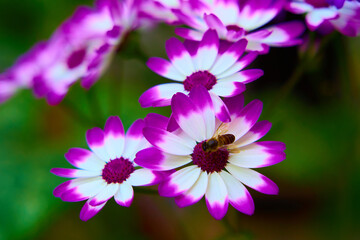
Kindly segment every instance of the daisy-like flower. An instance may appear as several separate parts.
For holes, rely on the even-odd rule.
[[[2,75],[14,86],[15,90],[12,89],[11,93],[20,88],[33,88],[34,92],[37,97],[45,97],[50,105],[55,105],[62,101],[68,91],[69,87],[80,79],[83,87],[88,89],[94,84],[103,73],[111,61],[112,57],[119,45],[128,34],[135,29],[147,24],[150,20],[146,17],[142,17],[140,8],[142,1],[138,0],[97,0],[95,3],[95,8],[83,7],[79,7],[71,17],[67,20],[56,30],[48,41],[38,44],[22,57],[9,69]],[[0,93],[0,98],[7,99],[11,95],[8,91],[4,94]]]
[[[219,96],[226,97],[231,97],[242,93],[245,89],[245,84],[255,80],[263,75],[263,70],[257,69],[241,70],[252,62],[258,54],[250,53],[241,58],[247,45],[247,41],[243,39],[232,44],[225,50],[222,49],[223,45],[220,45],[218,36],[216,30],[207,30],[199,43],[187,41],[181,43],[178,39],[174,38],[169,39],[166,43],[166,52],[171,62],[161,58],[154,57],[149,59],[147,64],[150,69],[159,75],[178,82],[162,84],[152,87],[141,95],[139,101],[142,107],[153,107],[166,106],[170,105],[172,96],[177,92],[188,93],[195,87],[199,85],[203,86],[208,90],[217,110],[217,114],[221,115],[222,102]]]
[[[348,36],[353,37],[360,35],[360,2],[355,0],[340,1],[334,0],[293,0],[288,2],[286,8],[291,12],[297,14],[306,14],[306,22],[308,27],[311,31],[318,30],[318,29],[325,33],[330,32],[335,29],[341,33]]]
[[[110,62],[117,47],[132,28],[132,24],[135,18],[130,10],[132,7],[128,5],[133,1],[103,0],[97,0],[94,9],[86,7],[79,7],[72,17],[63,23],[56,31],[48,42],[47,52],[50,52],[52,57],[33,79],[34,83],[34,90],[37,96],[46,97],[49,103],[53,105],[58,103],[63,99],[71,85],[81,78],[81,85],[85,88],[90,88],[102,74]]]
[[[140,150],[148,146],[148,142],[144,138],[142,132],[144,125],[144,121],[140,119],[134,122],[130,127],[125,135],[122,123],[119,117],[112,116],[107,120],[104,130],[98,128],[94,128],[87,131],[86,135],[86,139],[91,151],[80,148],[71,148],[65,155],[67,161],[79,169],[73,169],[55,168],[50,171],[59,177],[74,178],[56,187],[54,191],[54,196],[62,199],[63,201],[72,202],[87,200],[80,213],[81,220],[86,221],[98,213],[104,206],[109,199],[113,197],[118,204],[122,206],[129,207],[133,199],[133,186],[145,186],[157,184],[162,178],[162,174],[151,170],[138,167],[133,161],[136,153]]]
[[[285,159],[285,144],[274,141],[256,142],[268,132],[271,126],[271,122],[265,121],[257,122],[262,109],[262,103],[256,99],[243,108],[243,99],[242,95],[224,100],[231,115],[231,122],[225,123],[215,117],[213,103],[209,94],[204,87],[200,86],[193,89],[188,96],[182,93],[177,93],[173,98],[171,103],[173,120],[169,119],[169,126],[173,131],[166,130],[163,117],[149,116],[151,119],[143,131],[145,138],[154,146],[138,152],[134,161],[141,166],[158,171],[177,170],[159,184],[159,195],[167,197],[175,197],[175,201],[179,207],[189,206],[197,202],[205,195],[206,203],[210,214],[216,219],[222,219],[227,211],[229,203],[238,210],[246,214],[252,214],[254,210],[254,203],[249,193],[243,184],[264,194],[278,194],[278,188],[275,183],[263,175],[251,169],[273,165]]]
[[[182,22],[193,29],[183,28],[179,28],[174,32],[184,38],[199,41],[204,33],[208,29],[216,29],[220,38],[232,42],[238,41],[240,39],[244,38],[248,40],[247,51],[257,51],[262,54],[269,52],[269,46],[280,47],[294,46],[303,42],[299,37],[305,30],[303,24],[297,21],[282,23],[262,28],[266,24],[276,17],[283,8],[285,0],[201,0],[201,4],[197,4],[198,7],[193,9],[191,13],[181,10],[172,10]]]

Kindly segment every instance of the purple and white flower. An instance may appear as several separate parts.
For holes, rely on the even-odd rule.
[[[308,1],[300,0],[293,0],[288,2],[286,8],[291,12],[297,14],[306,14],[306,21],[308,28],[312,31],[319,30],[325,33],[330,32],[335,29],[341,33],[348,36],[354,37],[360,35],[360,2],[355,0],[340,1],[332,0],[306,0]]]
[[[285,159],[285,144],[281,142],[271,141],[256,142],[261,138],[271,129],[271,123],[267,121],[257,122],[262,109],[262,103],[256,99],[243,108],[243,96],[239,95],[224,100],[231,115],[231,122],[225,123],[216,118],[214,111],[214,106],[209,93],[202,85],[192,89],[189,96],[178,92],[172,99],[172,116],[168,122],[167,128],[174,131],[167,130],[165,117],[152,114],[147,117],[147,124],[143,131],[144,137],[154,146],[138,152],[134,161],[141,166],[158,171],[177,170],[159,184],[159,195],[167,197],[174,197],[178,206],[183,207],[191,205],[197,202],[205,195],[206,203],[210,214],[216,219],[222,219],[226,213],[229,203],[240,212],[251,215],[254,211],[254,202],[244,185],[266,194],[278,194],[278,188],[275,183],[263,175],[251,169],[273,165]],[[209,150],[210,140],[217,141],[216,147]],[[219,141],[226,136],[232,140],[229,141]]]
[[[170,105],[172,96],[177,92],[188,93],[196,86],[201,85],[207,89],[216,106],[217,113],[221,114],[221,110],[222,102],[219,96],[226,97],[236,96],[245,90],[245,84],[253,81],[263,75],[263,71],[259,69],[254,69],[242,70],[247,66],[256,58],[257,54],[253,52],[242,57],[247,45],[247,41],[243,39],[229,45],[221,45],[216,30],[207,30],[200,42],[186,41],[183,43],[175,38],[169,39],[166,43],[166,51],[170,61],[156,57],[150,58],[147,64],[150,69],[156,73],[162,76],[179,83],[167,83],[158,85],[151,88],[142,94],[139,100],[142,107],[153,107],[166,106]]]
[[[262,54],[269,52],[269,46],[280,47],[286,47],[300,44],[302,41],[299,37],[304,31],[304,27],[302,23],[298,21],[294,21],[282,23],[262,28],[266,24],[276,17],[283,8],[285,0],[245,0],[241,1],[235,0],[201,0],[191,13],[179,10],[174,10],[174,12],[183,23],[194,29],[182,28],[176,29],[176,33],[183,38],[199,41],[204,33],[207,29],[215,29],[218,33],[220,38],[227,41],[234,42],[244,38],[248,40],[247,51],[257,51]]]
[[[143,168],[138,167],[133,161],[136,153],[149,145],[142,133],[143,128],[145,124],[143,120],[139,119],[133,123],[125,135],[123,126],[119,117],[112,116],[108,118],[104,130],[98,128],[94,128],[87,131],[86,138],[90,150],[79,148],[72,148],[64,155],[68,162],[79,169],[52,168],[51,172],[59,177],[75,178],[63,183],[54,189],[54,196],[62,199],[63,201],[72,202],[87,200],[80,213],[81,220],[86,221],[98,213],[104,206],[109,199],[113,197],[119,205],[127,207],[131,205],[133,198],[133,186],[147,186],[156,184],[162,180],[163,174],[158,172]]]
[[[83,7],[79,7],[72,16],[61,25],[54,33],[48,41],[38,44],[31,50],[19,59],[16,64],[4,73],[4,77],[20,88],[33,88],[34,92],[37,97],[45,97],[50,105],[54,105],[59,103],[65,96],[70,86],[80,79],[83,87],[88,89],[95,83],[105,70],[110,62],[114,53],[124,38],[129,32],[146,24],[147,20],[141,17],[138,0],[97,0],[95,4],[95,8]]]

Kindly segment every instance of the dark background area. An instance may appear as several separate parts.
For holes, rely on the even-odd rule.
[[[136,193],[134,202],[130,208],[119,207],[112,199],[97,216],[87,222],[82,222],[78,216],[83,203],[66,203],[52,196],[52,190],[64,180],[49,173],[52,167],[69,167],[62,154],[72,147],[86,147],[85,134],[86,130],[95,126],[103,127],[108,115],[119,115],[127,128],[135,119],[145,117],[148,112],[157,112],[169,116],[170,108],[142,109],[137,101],[140,94],[152,86],[167,81],[149,70],[138,54],[132,54],[133,50],[139,48],[144,55],[165,57],[164,42],[173,35],[173,27],[162,25],[156,28],[132,34],[124,52],[117,55],[106,73],[90,91],[85,91],[76,83],[70,90],[64,102],[57,106],[48,106],[44,99],[35,99],[30,90],[20,91],[0,108],[0,239],[213,239],[360,239],[359,201],[360,195],[360,127],[359,95],[360,85],[360,38],[348,38],[337,33],[323,37],[311,33],[309,45],[298,48],[271,49],[269,55],[259,56],[251,67],[264,69],[265,75],[256,81],[247,85],[245,96],[246,103],[256,98],[265,102],[261,120],[266,119],[273,123],[272,131],[263,139],[282,141],[287,145],[287,159],[280,164],[259,170],[278,184],[280,191],[279,196],[268,196],[250,190],[255,202],[256,209],[254,216],[246,216],[230,207],[225,220],[216,222],[208,213],[204,200],[190,207],[180,209],[169,199]],[[92,5],[92,0],[0,0],[0,72],[10,67],[16,59],[38,41],[47,39],[60,23],[73,13],[79,4]]]

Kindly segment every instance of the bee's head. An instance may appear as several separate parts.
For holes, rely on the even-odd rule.
[[[205,151],[215,150],[218,146],[218,141],[215,139],[209,139],[208,141],[204,141],[202,145],[202,149]]]

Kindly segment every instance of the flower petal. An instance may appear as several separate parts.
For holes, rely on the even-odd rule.
[[[162,129],[150,127],[145,127],[143,131],[143,133],[146,139],[154,146],[169,154],[179,155],[183,156],[191,154],[196,143],[195,141],[191,142],[185,142],[184,139],[174,134]]]
[[[76,167],[83,169],[92,171],[96,171],[103,168],[105,164],[105,162],[99,158],[98,159],[97,155],[90,151],[86,149],[78,148],[71,148],[65,155],[65,157],[69,163]]]
[[[266,30],[272,31],[270,35],[261,40],[262,43],[264,43],[268,44],[272,46],[291,46],[302,43],[302,40],[297,38],[305,31],[305,27],[303,23],[299,21],[290,21],[292,22],[287,22],[278,24],[271,27],[266,28]]]
[[[91,171],[75,169],[59,168],[54,168],[49,171],[52,173],[60,177],[71,178],[87,177],[91,177],[100,176],[102,172],[100,168],[98,171]]]
[[[207,173],[202,171],[198,179],[192,187],[182,195],[175,197],[175,201],[178,206],[182,208],[183,207],[189,206],[199,201],[204,195],[206,191],[208,183],[208,175]]]
[[[171,99],[173,95],[179,92],[181,92],[185,93],[185,90],[183,84],[175,83],[165,83],[167,84],[163,84],[157,85],[151,88],[146,91],[140,96],[139,101],[140,105],[144,108],[149,107],[154,107],[169,106],[171,103]]]
[[[149,169],[141,168],[143,169],[139,169],[135,170],[136,171],[132,173],[127,181],[130,185],[135,186],[149,186],[157,184],[163,180],[163,175],[161,172],[153,171]]]
[[[257,122],[247,133],[235,142],[234,141],[234,145],[236,145],[236,147],[241,147],[252,143],[260,139],[267,134],[270,129],[272,124],[268,121],[264,120],[264,121]]]
[[[106,183],[101,177],[93,177],[91,178],[82,178],[74,179],[70,181],[68,181],[68,185],[63,187],[61,196],[59,197],[64,201],[71,202],[75,202],[84,200],[94,196],[105,188],[107,184]]]
[[[118,190],[114,196],[115,201],[120,205],[125,207],[129,207],[131,204],[133,200],[134,193],[133,188],[126,180],[125,182],[121,183]]]
[[[220,176],[222,177],[227,188],[229,199],[230,204],[239,211],[246,214],[251,215],[254,213],[254,209],[255,209],[253,200],[249,192],[248,191],[241,182],[236,179],[231,175],[225,171],[221,171],[223,172],[220,172]]]
[[[231,116],[231,119],[235,119],[236,117],[240,116],[241,112],[244,107],[244,95],[242,94],[232,97],[228,98],[224,98],[223,101],[226,105],[227,109],[228,109]]]
[[[140,166],[154,170],[164,171],[174,169],[178,167],[182,166],[190,162],[191,161],[191,157],[190,155],[180,156],[166,153],[156,148],[152,147],[153,148],[148,148],[138,152],[134,161],[134,162]]]
[[[204,20],[210,29],[215,29],[220,36],[226,36],[227,30],[223,23],[216,15],[212,14],[206,14],[205,12],[204,16]]]
[[[234,119],[229,123],[228,124],[228,133],[230,133],[234,135],[236,139],[237,140],[247,133],[254,125],[258,119],[261,113],[262,109],[262,102],[258,100],[254,100],[251,102],[242,109],[239,115],[239,116]]]
[[[121,157],[122,154],[124,149],[124,144],[125,140],[124,133],[124,128],[122,123],[119,117],[117,116],[113,116],[109,117],[106,123],[104,128],[105,136],[105,143],[106,149],[110,157],[110,159],[115,159]]]
[[[194,62],[196,63],[197,70],[207,70],[211,68],[214,63],[215,59],[217,58],[219,46],[219,39],[216,31],[211,29],[207,31],[206,31],[203,36],[196,54],[194,58]]]
[[[175,30],[175,34],[185,39],[196,40],[194,41],[199,41],[201,40],[203,35],[202,32],[195,30],[187,28],[176,28]]]
[[[161,181],[163,180],[163,176],[161,172],[153,171],[149,169],[138,169],[134,171],[127,180],[128,183],[133,186],[148,186],[157,184]]]
[[[230,122],[231,120],[230,114],[227,107],[226,106],[222,99],[216,94],[210,91],[210,96],[212,100],[214,107],[214,111],[216,116],[220,121],[225,122]]]
[[[195,105],[201,113],[205,123],[206,133],[205,138],[207,139],[212,137],[215,131],[215,119],[214,108],[212,100],[209,93],[206,88],[200,85],[200,86],[195,87],[191,90],[189,95],[191,100],[193,101]]]
[[[232,97],[240,94],[244,92],[246,88],[244,83],[233,81],[225,82],[227,81],[219,81],[213,88],[211,91],[216,94],[223,97]]]
[[[97,127],[94,128],[90,129],[89,129],[86,134],[86,138],[88,145],[93,152],[100,158],[104,161],[107,162],[110,160],[109,154],[107,152],[105,145],[104,136],[105,138],[103,130]]]
[[[215,219],[219,220],[223,218],[227,212],[229,200],[228,197],[228,192],[225,184],[219,173],[215,172],[209,175],[208,184],[205,196],[206,200],[206,204],[208,209],[210,213]]]
[[[199,142],[206,139],[206,128],[204,120],[202,113],[190,98],[184,94],[178,93],[172,99],[171,103],[172,111],[172,115],[175,119],[178,124],[181,128],[184,131],[195,140]]]
[[[159,184],[159,195],[165,197],[174,197],[179,195],[188,190],[192,187],[199,177],[201,170],[199,167],[192,165],[179,170],[169,176],[168,179],[163,182]]]
[[[253,143],[246,146],[237,149],[241,152],[237,153],[231,154],[229,158],[229,162],[237,166],[247,168],[257,168],[264,167],[276,164],[282,161],[286,158],[286,154],[282,150],[278,150],[275,148],[264,146],[258,143]]]
[[[253,170],[236,166],[230,163],[228,163],[226,167],[227,170],[236,178],[244,184],[262,193],[267,194],[274,195],[278,194],[279,189],[278,188],[276,184],[268,178],[261,174]]]
[[[170,39],[166,41],[166,51],[169,58],[176,69],[180,72],[186,76],[188,76],[195,71],[193,63],[189,53],[188,52],[185,48],[181,41],[175,38],[170,38]]]
[[[246,84],[251,82],[259,78],[260,77],[264,74],[263,70],[259,69],[250,69],[242,71],[233,74],[224,78],[220,79],[219,78],[219,82],[242,82],[240,83]]]
[[[247,40],[243,39],[241,39],[230,46],[222,55],[218,57],[211,69],[210,72],[215,75],[221,74],[222,73],[231,67],[239,58],[244,52],[246,48],[247,42]]]
[[[115,184],[114,183],[110,184],[106,184],[108,185],[100,192],[95,196],[92,199],[89,203],[90,205],[95,206],[100,205],[106,202],[111,198],[112,198],[119,188],[119,184]]]
[[[84,205],[81,210],[80,214],[80,218],[82,221],[86,221],[93,217],[105,206],[106,202],[100,205],[94,206],[92,206],[88,203],[91,201],[91,197]]]
[[[177,81],[183,81],[185,80],[186,76],[177,70],[173,65],[173,64],[166,60],[161,58],[155,57],[153,57],[148,60],[147,65],[150,69],[161,76],[162,76],[169,79]]]
[[[338,12],[329,8],[322,8],[312,11],[306,15],[306,21],[309,27],[309,29],[313,31],[317,28],[326,20],[333,19],[337,17],[338,16]]]
[[[235,63],[229,68],[225,71],[217,76],[220,80],[220,78],[224,78],[240,71],[254,61],[254,60],[258,55],[258,53],[254,52],[250,52]]]
[[[144,120],[140,119],[138,119],[131,125],[127,131],[125,138],[125,146],[124,151],[122,155],[125,158],[132,160],[137,152],[138,151],[145,147],[146,141],[142,133],[143,127],[144,129],[145,124]]]
[[[150,113],[144,118],[145,124],[146,126],[159,128],[166,129],[168,125],[169,121],[169,118],[159,114],[155,113]]]

